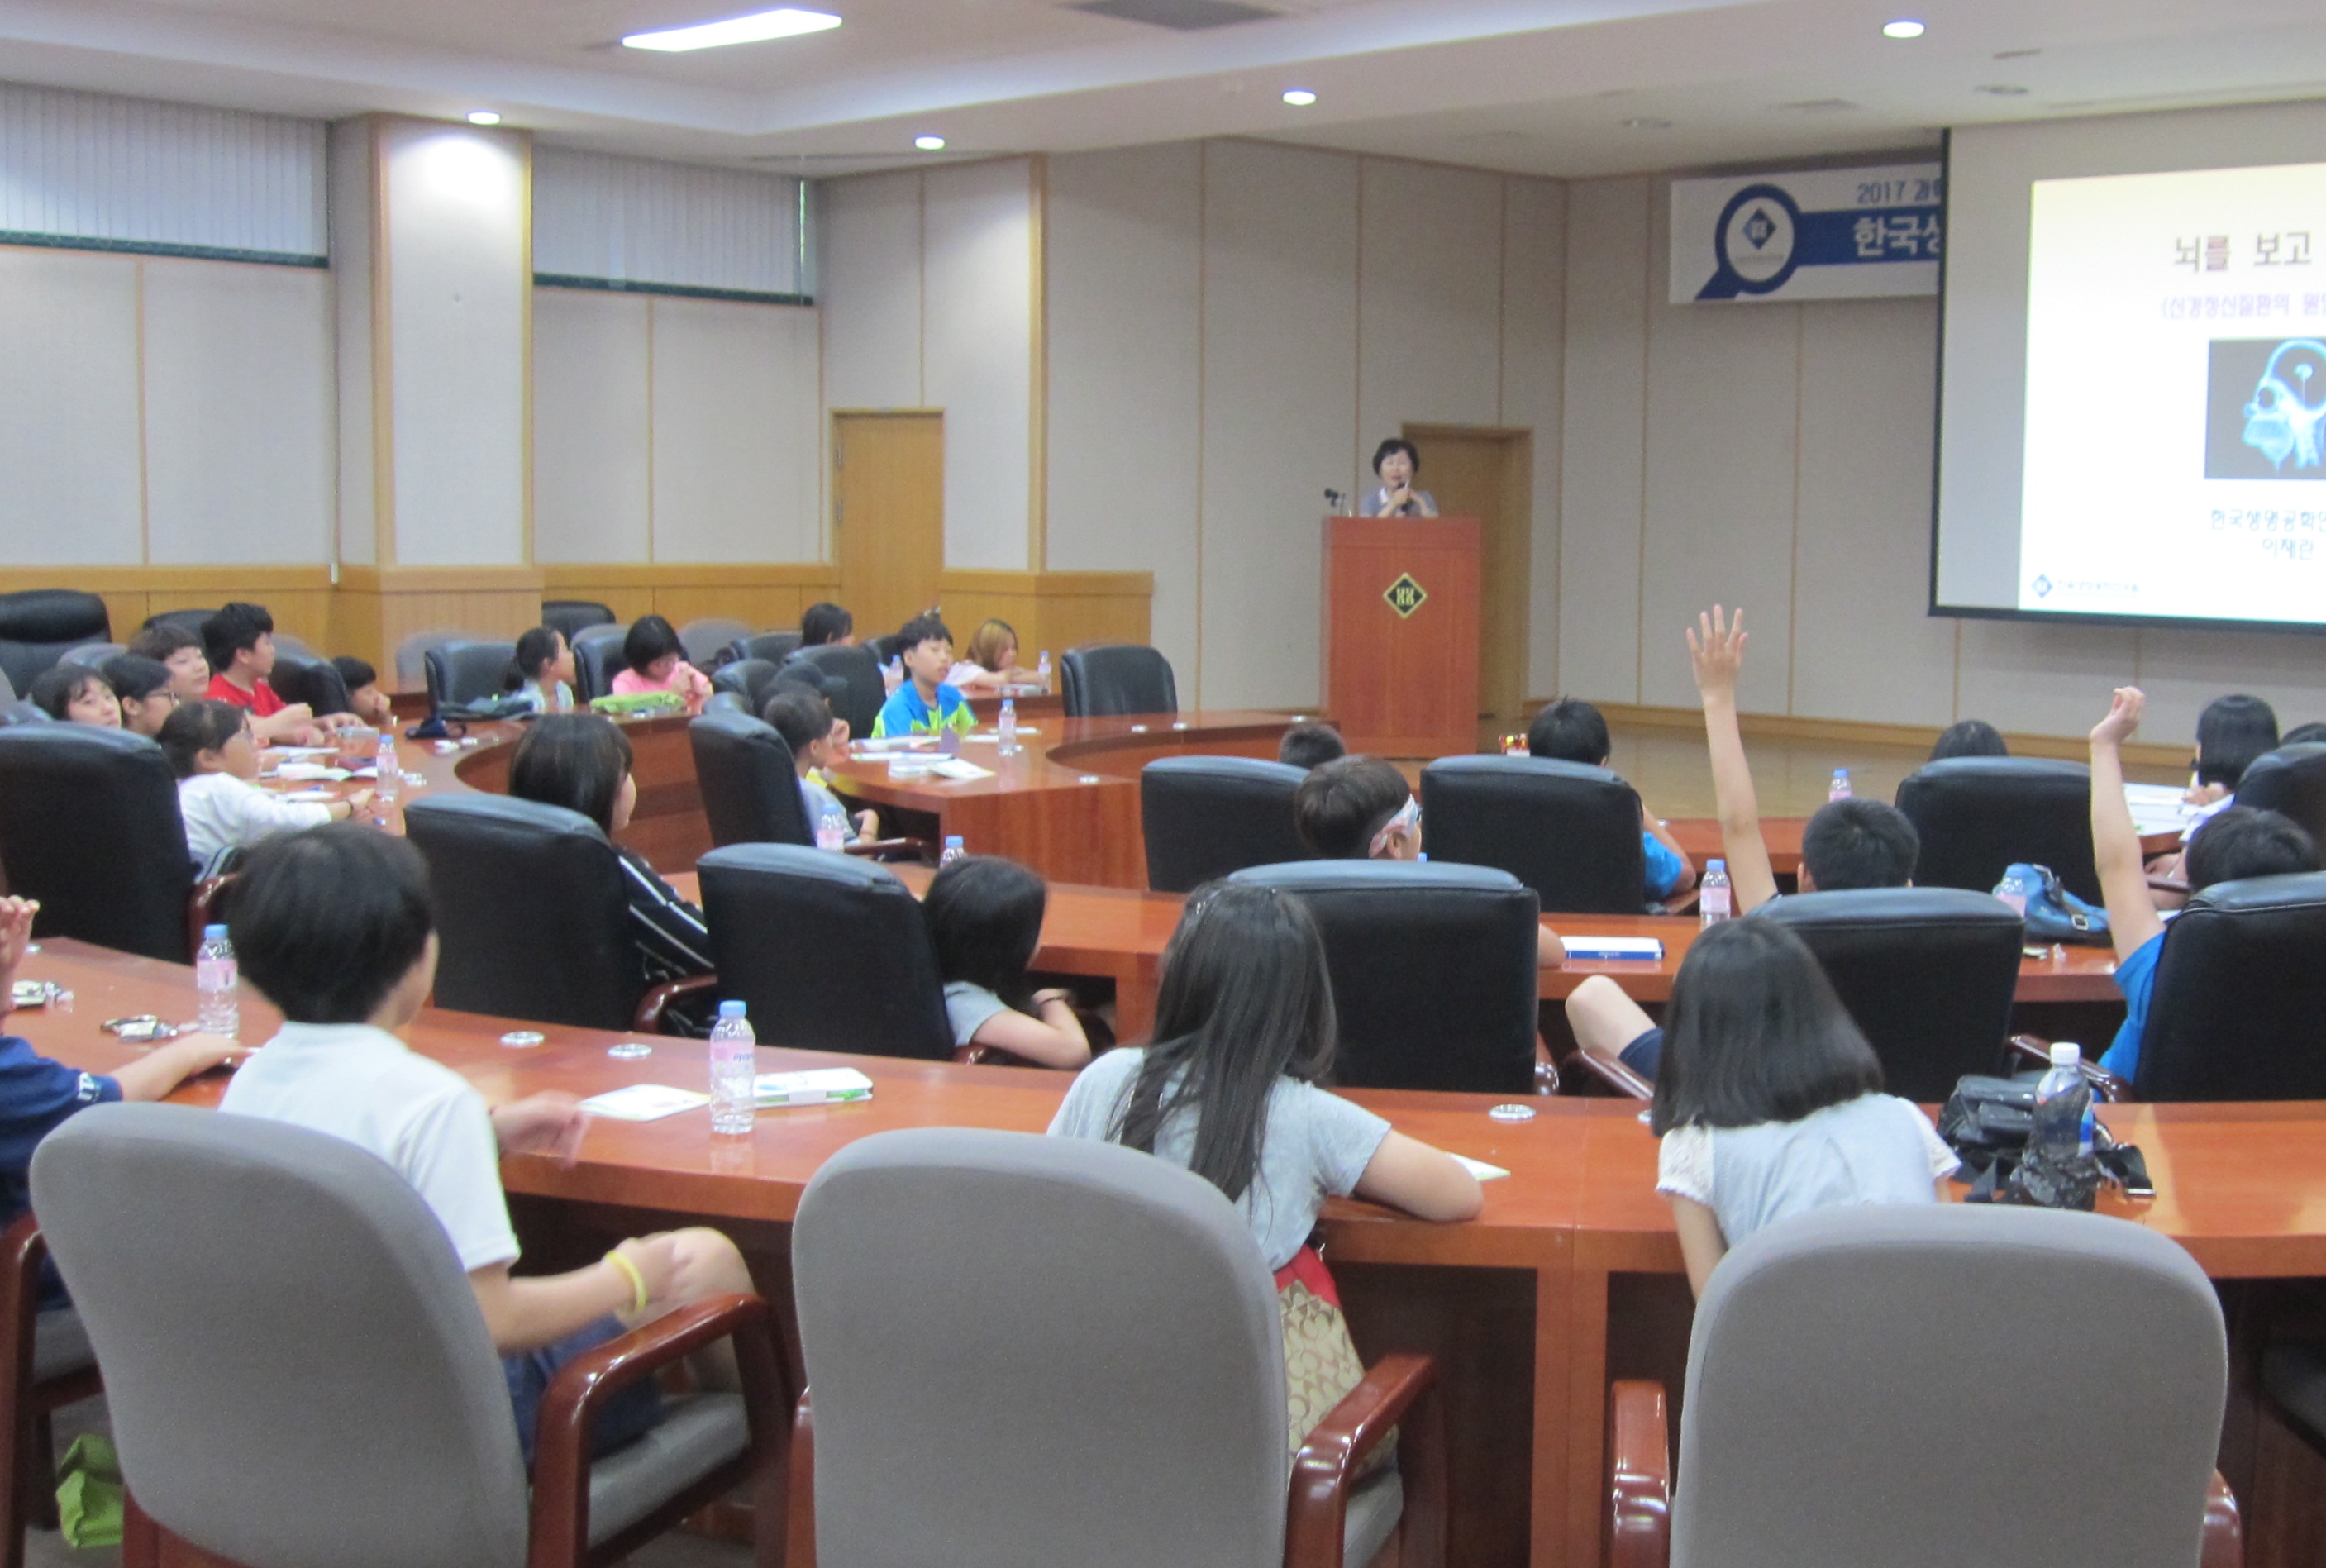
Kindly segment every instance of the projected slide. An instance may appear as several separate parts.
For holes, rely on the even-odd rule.
[[[2326,620],[2326,162],[2271,167],[2035,181],[2032,187],[2028,263],[2024,436],[2017,607],[2023,610],[2289,622]]]

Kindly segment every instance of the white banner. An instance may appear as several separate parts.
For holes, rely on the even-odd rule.
[[[1804,299],[1929,295],[1937,293],[1943,187],[1941,164],[1929,163],[1674,181],[1670,190],[1670,303],[1791,302]]]

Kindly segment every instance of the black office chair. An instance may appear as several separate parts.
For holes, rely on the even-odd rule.
[[[199,636],[206,622],[218,612],[217,608],[189,608],[159,612],[148,617],[141,624],[141,630],[167,626],[182,628]]]
[[[70,938],[181,964],[189,958],[188,923],[195,876],[179,807],[177,781],[162,749],[144,736],[78,724],[29,723],[0,727],[0,861],[9,893],[41,902],[34,934]]]
[[[70,664],[100,671],[106,663],[127,652],[125,645],[110,642],[90,642],[68,649],[57,659],[59,664]]]
[[[750,633],[748,623],[726,617],[704,617],[691,621],[677,630],[683,652],[686,660],[706,673],[716,672],[730,656],[731,644]]]
[[[811,670],[822,683],[835,716],[848,722],[852,737],[868,738],[888,695],[877,656],[870,647],[823,645],[797,650],[786,663],[785,670]]]
[[[286,703],[306,702],[317,717],[351,712],[351,703],[345,682],[337,666],[328,660],[307,660],[279,653],[268,682]]]
[[[746,843],[814,844],[813,825],[808,821],[792,752],[778,732],[754,716],[707,712],[688,725],[690,745],[713,846]]]
[[[2079,764],[2028,757],[1957,757],[1928,764],[1901,783],[1895,806],[1913,822],[1921,841],[1913,879],[1918,886],[1990,891],[2013,862],[2049,866],[2077,895],[2096,903],[2101,899],[2089,831],[2089,769]]]
[[[901,651],[898,634],[891,632],[861,639],[860,645],[872,652],[878,663],[884,666],[896,658]]]
[[[1302,899],[1324,934],[1340,1030],[1335,1081],[1348,1087],[1524,1093],[1536,1087],[1539,905],[1533,892],[1506,873],[1480,867],[1364,861],[1312,861],[1239,870],[1231,881],[1270,886]]]
[[[1175,676],[1168,661],[1158,649],[1143,645],[1094,644],[1066,650],[1061,660],[1065,716],[1075,718],[1146,714],[1173,714],[1178,711]]]
[[[2166,931],[2132,1089],[2138,1099],[2155,1101],[2326,1099],[2326,871],[2242,879],[2215,884],[2194,895]]]
[[[743,699],[747,711],[756,715],[762,711],[768,691],[780,673],[779,665],[761,659],[738,659],[722,665],[712,678],[713,691],[731,691]]]
[[[1441,758],[1422,771],[1424,841],[1432,864],[1451,862],[1498,868],[1536,891],[1543,909],[1561,913],[1639,914],[1647,905],[1640,799],[1632,786],[1610,770],[1544,757],[1475,756]]]
[[[762,1044],[946,1061],[955,1054],[935,954],[918,903],[901,881],[878,865],[791,844],[753,843],[718,848],[702,858],[698,869],[722,997],[743,999]]]
[[[1309,857],[1294,827],[1291,800],[1306,773],[1285,764],[1237,756],[1162,757],[1143,766],[1140,777],[1140,808],[1150,890],[1186,894],[1206,882],[1250,867],[1294,862]]]
[[[591,627],[614,624],[618,618],[610,607],[593,601],[570,600],[544,600],[541,624],[559,631],[571,645],[581,632]]]
[[[2025,936],[2022,918],[1989,895],[1952,888],[1907,887],[1814,893],[1776,899],[1759,907],[1751,917],[1781,923],[1805,941],[1881,1062],[1888,1091],[1920,1103],[1943,1102],[1964,1074],[1997,1072],[2005,1063],[2012,1007]]]
[[[104,600],[95,594],[62,589],[42,589],[0,594],[0,666],[16,691],[28,691],[33,680],[57,663],[67,651],[82,644],[111,641],[109,617]]]
[[[419,797],[405,807],[406,834],[429,863],[441,948],[433,997],[438,1007],[554,1025],[652,1033],[671,1000],[716,983],[712,976],[696,976],[649,988],[645,986],[630,926],[626,877],[611,843],[593,821],[566,808],[492,793]]]
[[[574,655],[578,683],[577,697],[584,702],[612,694],[612,681],[628,665],[622,652],[628,627],[617,625],[600,625],[588,627],[568,639]]]
[[[2256,760],[2247,769],[2236,791],[2237,804],[2279,812],[2300,824],[2319,842],[2326,845],[2326,744],[2310,743],[2284,746]]]
[[[459,641],[431,648],[423,655],[426,684],[431,700],[440,709],[461,708],[496,698],[510,690],[509,677],[514,668],[515,645],[507,642]]]
[[[729,652],[733,661],[758,659],[780,666],[799,649],[801,638],[797,630],[764,632],[739,637],[730,645]]]
[[[714,691],[704,701],[703,713],[719,712],[748,717],[752,716],[746,699],[734,691]]]

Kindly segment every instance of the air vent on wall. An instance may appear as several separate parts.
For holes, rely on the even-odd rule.
[[[1279,12],[1233,0],[1081,0],[1066,7],[1094,14],[1177,31],[1194,31],[1271,19],[1279,15]]]

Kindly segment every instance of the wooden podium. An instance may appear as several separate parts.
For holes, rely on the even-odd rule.
[[[1476,749],[1479,647],[1479,522],[1475,517],[1382,518],[1336,516],[1324,519],[1324,707],[1335,718],[1351,751],[1402,758],[1466,755]]]

